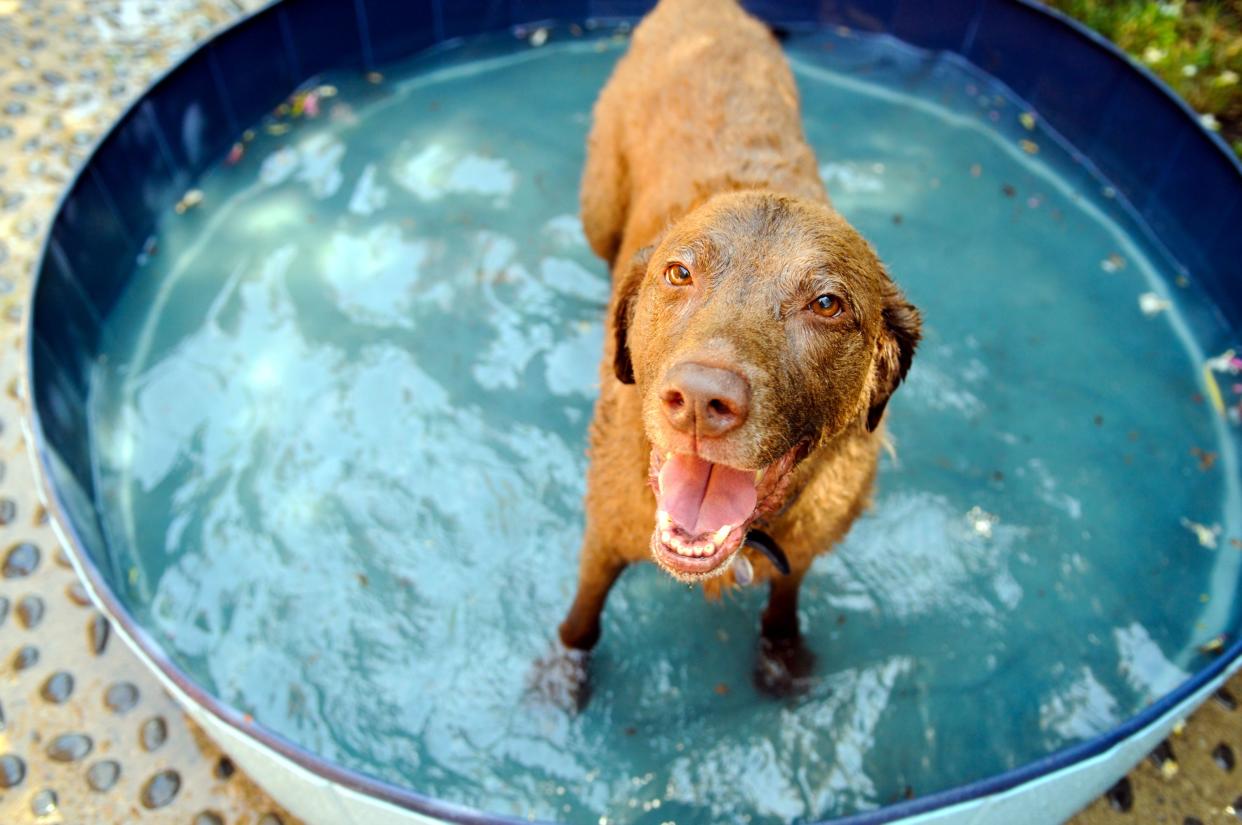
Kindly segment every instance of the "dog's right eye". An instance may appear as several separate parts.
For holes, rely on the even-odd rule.
[[[679,263],[672,263],[667,266],[665,270],[665,277],[668,283],[674,286],[686,286],[692,283],[692,279],[691,274],[687,267]]]

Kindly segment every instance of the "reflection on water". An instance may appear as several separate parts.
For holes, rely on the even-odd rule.
[[[1194,650],[1231,616],[1237,551],[1203,549],[1179,519],[1232,529],[1234,456],[1207,407],[1194,401],[1195,347],[1176,312],[1145,318],[1136,296],[1165,285],[1137,245],[1104,216],[1115,206],[1041,133],[1024,129],[1015,103],[957,67],[854,38],[791,42],[811,138],[838,206],[870,238],[927,317],[927,340],[891,414],[897,459],[885,461],[875,507],[807,579],[802,617],[819,668],[810,694],[788,703],[759,699],[749,680],[763,593],[742,590],[713,605],[648,567],[628,571],[608,607],[590,708],[574,717],[528,694],[530,664],[546,652],[574,586],[589,409],[595,394],[608,275],[587,249],[574,209],[589,108],[621,45],[557,34],[543,49],[487,40],[416,61],[377,86],[352,77],[328,78],[337,93],[284,134],[259,133],[239,160],[204,178],[202,206],[164,221],[152,256],[109,321],[109,351],[97,370],[92,407],[100,489],[122,593],[184,667],[258,721],[343,764],[425,792],[494,811],[579,822],[777,822],[857,811],[995,773],[1097,733],[1140,709],[1199,665]],[[1217,465],[1201,470],[1191,447],[1219,452]],[[1016,148],[1019,138],[1042,141],[1037,158]]]

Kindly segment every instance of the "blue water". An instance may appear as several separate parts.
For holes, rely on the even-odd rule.
[[[608,273],[587,248],[574,212],[590,107],[626,40],[556,31],[541,48],[509,37],[469,42],[390,68],[383,77],[325,76],[316,117],[285,112],[238,138],[245,151],[199,181],[202,202],[166,216],[108,325],[90,399],[98,481],[117,591],[184,669],[260,723],[342,764],[438,797],[500,813],[577,822],[784,822],[855,812],[984,777],[1092,736],[1138,711],[1204,663],[1196,648],[1232,623],[1239,560],[1234,440],[1201,385],[1200,364],[1228,341],[1205,308],[1194,284],[1159,258],[1113,194],[994,82],[954,62],[843,34],[789,41],[810,137],[836,205],[873,243],[926,319],[926,340],[889,416],[897,459],[885,458],[874,508],[806,580],[801,621],[819,664],[808,695],[781,702],[759,697],[749,681],[764,593],[744,590],[714,605],[647,565],[627,572],[608,604],[591,706],[576,716],[532,694],[527,683],[573,593],[582,513],[585,432],[594,396]],[[1200,544],[1192,524],[1220,528],[1215,550]],[[1144,292],[1171,302],[1150,317],[1139,309]]]

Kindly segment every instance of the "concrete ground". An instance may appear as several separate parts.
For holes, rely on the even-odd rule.
[[[0,0],[0,823],[192,823],[196,825],[294,825],[294,820],[229,763],[188,721],[87,600],[38,503],[20,424],[25,405],[22,369],[23,321],[34,259],[60,193],[98,135],[155,74],[215,29],[263,0]],[[1241,676],[1107,796],[1096,801],[1073,821],[1082,825],[1117,823],[1224,824],[1242,819],[1242,770],[1235,768],[1236,755],[1242,755],[1242,714],[1232,696],[1242,701]]]

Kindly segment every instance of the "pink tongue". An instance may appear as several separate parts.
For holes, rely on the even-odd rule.
[[[736,525],[747,519],[753,512],[757,501],[753,472],[734,469],[726,466],[713,464],[695,456],[678,454],[666,461],[659,474],[660,492],[658,506],[670,515],[674,522],[693,537],[715,531],[725,525]]]

